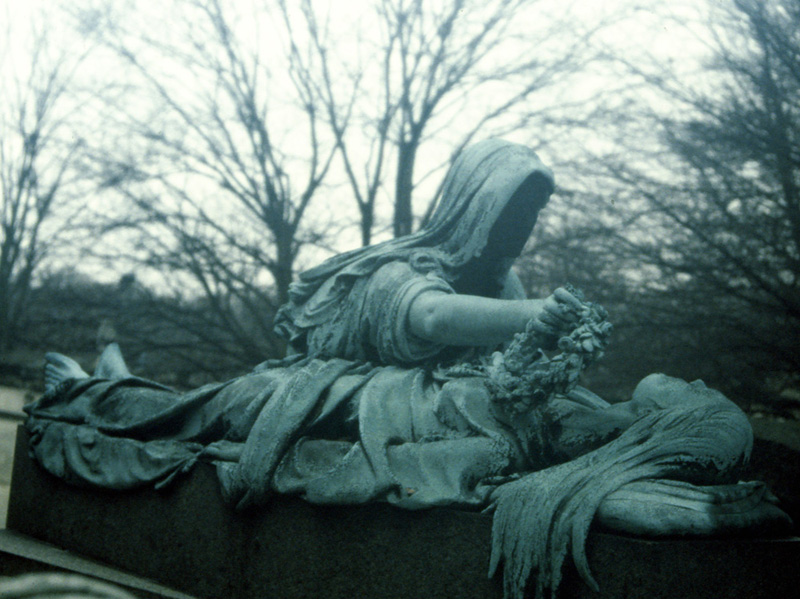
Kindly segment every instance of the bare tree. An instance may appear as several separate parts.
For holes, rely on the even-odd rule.
[[[362,244],[372,241],[378,197],[392,197],[394,234],[409,233],[413,224],[412,194],[435,172],[441,174],[452,155],[489,124],[493,133],[545,124],[562,102],[543,99],[547,90],[574,75],[588,59],[591,36],[602,24],[597,20],[582,28],[568,14],[549,14],[532,0],[459,1],[432,5],[418,1],[378,0],[358,16],[366,21],[358,31],[333,27],[319,5],[305,0],[301,4],[257,2],[255,12],[237,13],[237,4],[223,0],[182,0],[172,3],[165,29],[138,9],[116,15],[116,5],[100,0],[98,7],[76,13],[83,33],[96,35],[125,64],[104,133],[95,146],[101,195],[122,197],[127,213],[109,219],[107,227],[131,241],[117,243],[125,255],[163,275],[162,286],[171,285],[177,301],[168,305],[200,306],[195,296],[202,295],[209,312],[193,339],[216,343],[223,353],[239,355],[243,362],[281,351],[271,332],[272,314],[288,297],[289,285],[302,249],[310,244],[337,245],[325,227],[324,210],[308,210],[324,190],[340,199],[342,182],[357,200]],[[525,25],[532,13],[546,26]],[[342,208],[331,210],[331,219],[342,220]],[[420,163],[421,148],[432,150],[428,156]]]
[[[586,26],[550,5],[533,0],[455,1],[435,5],[418,0],[378,0],[348,32],[344,50],[336,52],[342,41],[330,27],[330,16],[318,2],[303,0],[297,12],[282,0],[283,15],[292,41],[292,62],[294,77],[314,94],[334,136],[348,183],[359,208],[362,244],[370,244],[373,233],[376,201],[382,191],[393,205],[392,232],[396,237],[412,231],[415,213],[424,216],[433,205],[431,196],[423,208],[414,208],[413,195],[420,182],[437,172],[479,132],[498,133],[524,127],[531,129],[546,122],[553,103],[543,100],[545,91],[570,78],[590,61],[591,38],[604,24],[599,21]],[[418,172],[419,149],[434,137],[451,143],[444,155]]]
[[[703,37],[707,40],[711,58],[699,77],[678,78],[661,62],[651,71],[629,64],[649,89],[649,96],[666,99],[674,110],[626,109],[624,133],[630,149],[603,160],[610,185],[617,190],[616,227],[604,227],[600,243],[619,263],[622,270],[638,265],[634,278],[636,292],[627,297],[625,320],[658,351],[651,351],[639,341],[634,344],[640,357],[651,354],[684,376],[709,379],[746,403],[797,389],[800,377],[800,122],[800,8],[796,2],[784,0],[733,0],[714,7]]]
[[[132,210],[122,218],[111,218],[108,228],[133,230],[138,261],[168,275],[167,284],[191,301],[187,287],[203,296],[212,323],[198,324],[198,331],[224,330],[228,341],[220,351],[240,355],[244,364],[281,351],[270,329],[275,308],[287,300],[296,260],[303,245],[319,240],[312,227],[303,227],[312,201],[329,170],[335,148],[318,137],[318,117],[306,89],[281,74],[280,48],[261,39],[260,14],[239,15],[234,5],[217,0],[183,0],[174,4],[168,36],[148,29],[147,18],[134,12],[126,17],[106,13],[108,7],[78,15],[131,70],[140,84],[134,91],[143,101],[137,106],[127,101],[118,119],[119,145],[111,151],[102,146],[97,154],[101,189],[118,192]]]
[[[68,206],[75,197],[75,174],[71,169],[83,142],[68,129],[70,82],[83,56],[53,49],[50,33],[42,23],[33,23],[31,38],[12,36],[12,28],[17,27],[17,32],[28,31],[25,26],[7,19],[4,33],[6,48],[0,51],[0,71],[3,75],[3,84],[0,88],[0,190],[2,194],[0,217],[0,349],[8,350],[17,344],[25,327],[29,295],[34,277],[43,260],[62,242],[71,228],[74,212]]]

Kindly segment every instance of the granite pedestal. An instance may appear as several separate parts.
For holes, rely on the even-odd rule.
[[[384,504],[343,507],[320,507],[292,497],[277,497],[266,507],[239,514],[223,504],[213,467],[203,464],[164,490],[145,489],[123,493],[71,487],[41,470],[28,456],[26,432],[20,428],[15,459],[7,528],[202,598],[264,598],[287,599],[324,597],[332,599],[502,598],[500,579],[487,580],[492,516],[443,508],[414,512],[403,511]],[[647,540],[596,532],[589,536],[588,556],[602,591],[598,595],[587,588],[572,570],[567,570],[561,598],[762,598],[794,595],[800,586],[800,539]]]

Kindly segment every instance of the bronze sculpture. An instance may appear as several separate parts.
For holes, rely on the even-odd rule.
[[[163,485],[201,459],[215,463],[225,498],[239,509],[263,504],[272,492],[297,494],[314,503],[359,503],[384,500],[407,509],[446,505],[495,509],[491,572],[503,560],[506,597],[521,597],[532,573],[538,596],[558,587],[563,561],[570,550],[583,578],[594,584],[582,547],[592,521],[637,534],[704,534],[777,525],[787,520],[761,484],[737,482],[753,443],[746,416],[729,400],[702,385],[654,374],[642,381],[630,401],[612,405],[576,384],[581,370],[602,353],[610,329],[604,310],[565,287],[543,300],[527,300],[511,267],[554,188],[553,176],[529,148],[491,139],[464,151],[447,176],[441,202],[429,223],[418,233],[337,256],[301,275],[276,320],[276,329],[289,340],[293,353],[284,360],[266,362],[242,377],[182,394],[130,375],[115,345],[108,348],[91,377],[66,356],[47,354],[47,393],[27,410],[32,452],[47,470],[71,482],[123,489],[145,484]]]

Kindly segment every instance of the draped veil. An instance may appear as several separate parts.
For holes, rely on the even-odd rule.
[[[439,269],[451,281],[470,260],[480,255],[486,245],[491,228],[517,189],[530,177],[540,177],[543,183],[541,190],[544,198],[548,197],[554,188],[553,174],[530,148],[497,139],[489,139],[472,146],[461,153],[452,166],[444,183],[441,200],[429,222],[416,233],[335,256],[318,266],[301,274],[289,290],[290,301],[279,310],[275,323],[276,332],[291,341],[301,336],[303,330],[320,324],[332,318],[340,302],[349,292],[357,279],[370,276],[383,265],[395,260],[406,261],[420,271]]]

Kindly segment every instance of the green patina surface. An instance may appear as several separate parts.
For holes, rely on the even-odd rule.
[[[92,377],[63,355],[48,355],[48,393],[27,408],[32,452],[45,469],[69,482],[121,490],[164,485],[202,460],[214,463],[225,500],[241,509],[265,504],[273,494],[295,494],[317,504],[353,504],[382,501],[413,510],[443,505],[495,509],[491,570],[503,561],[506,598],[521,598],[531,577],[538,597],[558,588],[565,559],[570,554],[586,582],[595,584],[583,551],[590,524],[596,517],[609,526],[640,534],[711,534],[732,530],[752,530],[786,520],[762,486],[735,484],[752,447],[752,429],[737,406],[699,382],[689,383],[657,374],[643,380],[629,402],[611,405],[577,384],[580,372],[603,352],[610,329],[605,311],[566,287],[543,300],[526,300],[512,267],[554,187],[552,176],[530,149],[491,139],[465,150],[450,170],[437,211],[421,232],[338,256],[300,276],[276,323],[297,353],[283,361],[271,361],[236,379],[183,393],[131,376],[115,346],[110,346]]]

